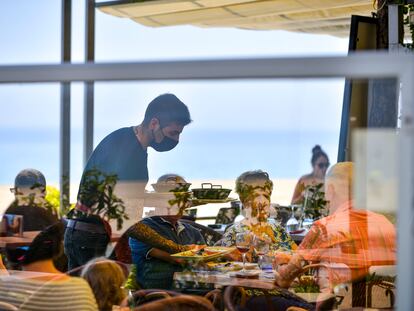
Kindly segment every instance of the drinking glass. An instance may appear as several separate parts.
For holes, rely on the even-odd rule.
[[[243,261],[243,267],[242,271],[243,273],[247,270],[245,270],[246,254],[249,251],[251,242],[251,233],[248,231],[244,231],[246,232],[241,232],[236,234],[236,246],[238,250],[242,255]]]
[[[313,223],[313,219],[310,217],[306,217],[308,218],[304,218],[302,225],[302,227],[309,230],[311,227]]]
[[[256,235],[253,238],[253,245],[256,253],[259,257],[259,259],[258,263],[260,268],[262,268],[263,256],[267,254],[269,251],[269,249],[270,239],[265,237],[260,237]]]
[[[291,216],[286,223],[286,230],[289,232],[295,231],[299,229],[299,223],[294,214],[294,205],[291,205],[292,212]]]

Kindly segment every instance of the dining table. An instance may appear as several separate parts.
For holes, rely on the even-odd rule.
[[[325,293],[309,294],[296,293],[291,289],[285,289],[275,285],[275,277],[278,273],[273,270],[263,271],[257,268],[247,270],[247,276],[242,277],[240,271],[230,271],[226,272],[218,271],[193,271],[175,272],[173,277],[175,290],[181,291],[187,294],[204,294],[214,289],[219,289],[224,290],[227,286],[241,287],[248,291],[250,295],[255,295],[259,296],[264,295],[281,295],[287,299],[300,300],[312,304],[316,303],[316,301],[321,301],[335,298],[335,295]],[[257,278],[248,278],[254,274]],[[236,262],[239,266],[241,263]]]
[[[215,288],[221,288],[227,286],[237,286],[255,288],[266,289],[270,290],[275,288],[274,281],[274,275],[272,271],[264,273],[258,269],[249,270],[246,277],[240,277],[239,271],[219,272],[221,271],[193,271],[175,272],[173,278],[175,284],[182,287],[189,286],[203,286],[210,285]],[[257,278],[253,278],[252,275],[257,275]]]
[[[29,246],[37,235],[42,231],[24,231],[22,235],[17,235],[0,237],[0,249],[3,248],[9,247],[14,248],[18,247]],[[120,239],[121,234],[114,232],[113,231],[110,241],[112,242],[116,242]]]

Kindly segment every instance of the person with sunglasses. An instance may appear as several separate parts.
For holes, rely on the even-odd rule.
[[[14,195],[15,199],[8,207],[4,214],[17,215],[23,216],[23,231],[37,231],[42,230],[58,221],[58,215],[53,213],[53,209],[46,200],[46,180],[44,175],[39,171],[33,168],[29,168],[20,171],[15,178],[14,187],[9,189]]]
[[[311,159],[312,169],[312,173],[302,176],[297,183],[295,188],[291,203],[294,204],[298,204],[303,203],[304,199],[304,192],[305,188],[312,185],[313,186],[319,184],[324,183],[325,175],[329,166],[330,166],[329,159],[326,153],[322,149],[319,145],[315,145],[312,149],[312,155]]]

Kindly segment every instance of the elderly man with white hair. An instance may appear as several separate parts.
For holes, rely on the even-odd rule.
[[[352,188],[353,180],[353,162],[342,162],[334,165],[327,174],[325,184],[325,193],[326,199],[329,203],[329,215],[315,222],[296,252],[287,264],[283,264],[278,267],[279,276],[276,281],[277,285],[287,288],[291,283],[302,271],[303,262],[322,262],[331,266],[326,274],[327,279],[324,285],[326,290],[331,290],[334,285],[345,282],[359,280],[368,274],[369,267],[375,265],[394,265],[396,260],[396,235],[394,226],[382,215],[363,209],[354,209]],[[276,263],[281,265],[281,262],[276,257]]]

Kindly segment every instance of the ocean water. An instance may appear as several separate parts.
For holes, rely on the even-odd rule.
[[[272,197],[272,202],[285,205],[290,203],[295,183],[300,176],[311,171],[310,159],[311,155],[311,148],[316,144],[320,144],[330,158],[331,164],[336,162],[339,132],[285,131],[260,131],[202,130],[189,128],[183,132],[180,143],[176,148],[169,152],[159,153],[149,148],[148,164],[150,180],[147,186],[147,191],[152,191],[151,183],[156,181],[159,176],[168,173],[176,173],[185,177],[187,181],[192,183],[194,188],[200,187],[202,182],[210,182],[221,185],[225,188],[234,188],[234,180],[244,171],[256,169],[261,169],[268,172],[275,185]],[[16,174],[22,169],[31,167],[38,169],[44,173],[48,184],[59,187],[59,133],[58,128],[48,129],[38,129],[0,129],[0,161],[3,165],[0,171],[0,211],[6,209],[13,197],[9,190],[13,184]],[[73,131],[71,141],[71,191],[70,196],[71,202],[75,202],[77,190],[83,168],[82,157],[82,136],[80,131]],[[215,215],[220,206],[205,206],[200,211],[200,216],[208,216]],[[96,143],[100,137],[104,137],[107,133],[103,131],[96,131]],[[237,199],[236,193],[232,192],[230,196]]]
[[[167,173],[177,173],[189,180],[194,179],[202,180],[215,179],[234,179],[243,172],[247,170],[260,169],[267,171],[272,179],[295,179],[311,170],[310,160],[312,147],[316,144],[321,145],[330,158],[331,164],[336,162],[339,132],[333,131],[322,131],[318,132],[306,131],[280,131],[276,130],[260,131],[248,130],[242,131],[220,130],[194,130],[190,128],[182,133],[180,144],[170,152],[158,153],[149,148],[149,166],[150,181],[154,181],[161,175]],[[38,169],[44,173],[49,183],[57,183],[59,179],[59,132],[57,127],[50,129],[0,129],[0,162],[2,166],[0,172],[0,184],[12,184],[16,175],[21,169],[30,167]],[[83,169],[81,131],[73,131],[71,142],[71,183],[78,183]],[[108,133],[102,132],[97,132],[95,137],[103,137]],[[95,144],[99,141],[95,138]]]

